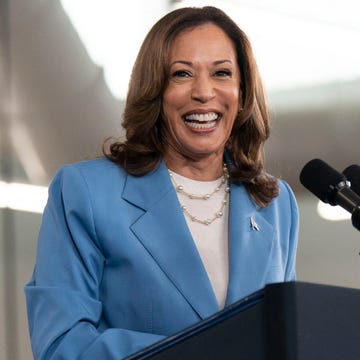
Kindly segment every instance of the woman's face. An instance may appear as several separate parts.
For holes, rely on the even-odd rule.
[[[179,157],[196,160],[206,157],[212,159],[214,154],[222,159],[223,151],[239,109],[240,83],[240,77],[235,48],[233,43],[223,30],[214,24],[205,24],[180,33],[172,43],[169,62],[170,66],[168,84],[163,95],[163,113],[165,126],[166,150],[165,158],[175,158]]]

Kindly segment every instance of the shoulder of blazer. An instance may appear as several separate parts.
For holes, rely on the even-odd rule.
[[[161,162],[158,167],[149,173],[142,176],[134,176],[129,174],[120,166],[104,158],[97,159],[80,162],[63,166],[58,172],[54,180],[64,182],[77,183],[80,176],[82,182],[86,184],[95,197],[102,196],[101,188],[109,194],[115,191],[121,193],[122,198],[126,201],[144,209],[147,209],[157,202],[170,191],[174,191],[165,163]]]
[[[126,181],[127,173],[118,165],[105,158],[96,158],[98,159],[89,160],[65,165],[60,168],[54,177],[53,182],[60,179],[63,181],[75,181],[76,178],[80,177],[86,184],[90,185],[94,184],[100,188],[104,186],[108,186],[111,184],[122,184]]]

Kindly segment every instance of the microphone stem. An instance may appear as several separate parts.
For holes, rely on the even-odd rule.
[[[358,206],[353,212],[351,218],[352,224],[359,232],[360,230],[360,207]]]
[[[346,187],[343,188],[341,188],[335,195],[336,199],[336,203],[342,207],[349,212],[352,213],[359,207],[360,203],[360,197],[355,194],[350,188]]]

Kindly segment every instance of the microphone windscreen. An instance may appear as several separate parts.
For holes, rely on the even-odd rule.
[[[336,205],[335,198],[337,190],[337,185],[342,182],[347,180],[344,174],[342,174],[330,166],[325,162],[319,159],[313,159],[306,164],[303,168],[300,174],[300,181],[304,187],[310,191],[321,200],[332,205]]]
[[[359,195],[360,195],[360,165],[353,164],[355,165],[351,165],[344,170],[343,173],[346,177],[351,183],[351,189]]]

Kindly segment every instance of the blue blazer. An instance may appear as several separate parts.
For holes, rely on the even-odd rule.
[[[138,177],[129,175],[116,165],[104,158],[64,166],[55,176],[49,190],[49,196],[39,235],[36,264],[32,278],[25,287],[31,342],[35,359],[119,359],[214,314],[219,308],[210,282],[188,228],[164,162],[149,175]],[[298,230],[298,212],[294,195],[286,183],[280,181],[280,194],[266,209],[256,206],[242,185],[231,185],[229,220],[229,280],[226,304],[232,303],[272,282],[295,280],[295,258]],[[252,228],[250,218],[256,222],[258,229]]]

